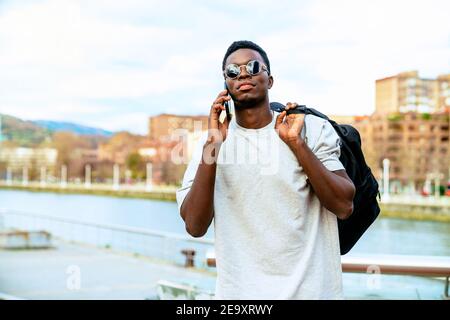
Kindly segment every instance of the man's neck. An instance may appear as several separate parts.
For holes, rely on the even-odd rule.
[[[272,120],[272,113],[270,109],[269,100],[258,103],[258,105],[251,108],[247,108],[243,109],[235,108],[236,120],[237,124],[242,127],[249,129],[257,129],[262,128],[268,125]]]

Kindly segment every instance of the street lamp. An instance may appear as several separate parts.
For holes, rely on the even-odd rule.
[[[153,186],[152,183],[152,163],[147,163],[146,168],[146,191],[152,191]]]
[[[385,201],[389,200],[390,197],[389,192],[389,172],[390,160],[386,158],[386,159],[383,160],[383,200]]]

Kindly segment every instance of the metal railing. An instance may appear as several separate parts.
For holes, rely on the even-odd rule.
[[[444,280],[444,286],[443,299],[450,299],[449,291],[450,283],[450,257],[442,256],[423,256],[401,255],[373,255],[375,254],[365,255],[350,254],[341,257],[342,272],[351,273],[361,273],[375,275],[390,275],[415,276],[435,278],[439,278]],[[216,260],[214,256],[207,259],[207,265],[211,267],[216,267]]]
[[[206,258],[213,249],[214,241],[207,239],[199,239],[174,233],[157,231],[143,228],[101,223],[82,221],[74,219],[19,211],[0,208],[0,229],[35,230],[44,230],[49,232],[55,237],[68,241],[91,244],[101,247],[126,252],[172,262],[179,264],[187,264],[187,257],[183,255],[183,251],[195,251],[194,261],[193,262],[196,267],[208,269]]]
[[[27,300],[20,297],[15,296],[0,292],[0,300]]]
[[[4,209],[0,209],[0,228],[12,228],[24,230],[44,230],[50,232],[55,236],[67,241],[93,244],[99,246],[133,253],[179,264],[187,264],[187,257],[183,256],[182,251],[195,251],[194,262],[195,267],[214,270],[215,266],[214,247],[214,241],[207,239],[198,239],[174,233],[157,231],[141,228],[118,225],[89,222],[66,218]],[[417,256],[377,255],[349,255],[342,257],[342,272],[355,273],[405,275],[440,278],[444,278],[444,298],[449,299],[450,257]]]

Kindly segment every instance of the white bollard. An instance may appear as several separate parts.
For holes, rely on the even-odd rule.
[[[113,170],[113,190],[119,190],[120,188],[120,174],[119,165],[117,164],[115,164]]]
[[[23,167],[22,172],[22,185],[24,186],[28,186],[28,167]]]
[[[91,188],[91,167],[88,163],[85,167],[85,188]]]
[[[67,167],[66,165],[62,165],[61,168],[61,174],[60,187],[62,188],[66,188],[67,186]]]
[[[42,168],[41,166],[40,185],[41,187],[45,187],[46,185],[46,168],[44,165]]]
[[[12,170],[9,166],[7,169],[6,176],[6,184],[9,186],[13,185],[12,184]]]
[[[147,163],[146,168],[146,191],[152,191],[153,187],[152,180],[152,163]]]

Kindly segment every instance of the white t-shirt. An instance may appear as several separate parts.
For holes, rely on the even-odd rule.
[[[280,138],[274,128],[277,112],[270,124],[260,129],[247,129],[238,125],[234,117],[230,124],[228,135],[219,152],[214,193],[214,220],[216,264],[217,268],[216,299],[342,299],[342,277],[337,222],[336,216],[323,207],[307,181],[307,177],[294,154]],[[340,139],[329,122],[316,116],[307,115],[301,135],[309,147],[326,168],[331,171],[345,169],[340,161]],[[192,184],[202,155],[202,149],[207,134],[201,139],[185,173],[182,186],[177,192],[178,209],[182,203]]]

